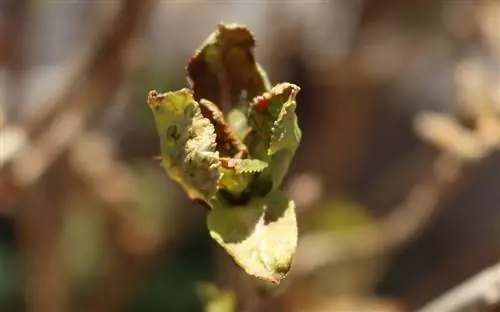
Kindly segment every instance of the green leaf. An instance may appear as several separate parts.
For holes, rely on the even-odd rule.
[[[287,198],[281,191],[273,191],[263,198],[253,198],[247,205],[229,208],[213,209],[209,214],[207,222],[210,234],[234,259],[248,274],[278,284],[289,272],[297,245],[297,227],[294,202]]]
[[[237,173],[256,173],[261,172],[268,167],[268,163],[257,159],[241,159],[237,164],[235,168]]]
[[[248,121],[245,114],[242,110],[238,109],[233,109],[228,113],[227,120],[228,124],[230,128],[231,128],[233,132],[238,138],[238,139],[243,140],[250,130],[250,128],[248,125]]]
[[[219,154],[216,150],[216,137],[214,125],[202,115],[199,105],[194,99],[190,90],[182,89],[177,91],[160,94],[156,91],[151,91],[148,96],[148,103],[153,113],[156,126],[160,139],[162,164],[169,176],[183,186],[185,190],[194,197],[206,200],[215,195],[220,177],[219,162]]]
[[[248,121],[249,125],[252,129],[245,139],[245,142],[250,151],[253,151],[252,157],[264,160],[272,154],[274,154],[279,146],[272,146],[273,153],[270,153],[271,144],[278,145],[277,140],[285,134],[293,133],[297,135],[295,140],[290,140],[286,142],[286,148],[293,145],[297,146],[300,141],[300,130],[296,121],[297,118],[295,113],[296,103],[295,99],[297,94],[300,90],[299,86],[289,83],[280,83],[275,86],[268,92],[254,98],[251,103],[248,112]]]
[[[275,121],[271,130],[271,136],[268,154],[272,155],[281,150],[287,150],[294,153],[300,142],[302,134],[298,124],[296,113],[295,115],[296,104],[295,100],[288,100],[284,105],[276,121]]]
[[[263,171],[269,165],[265,162],[257,159],[247,159],[225,158],[221,158],[221,168],[222,176],[219,182],[219,188],[226,190],[235,195],[237,195],[245,191],[249,184],[253,179],[255,174]]]
[[[278,189],[287,173],[294,157],[302,136],[295,111],[296,107],[296,96],[300,89],[298,86],[288,83],[280,83],[264,94],[255,98],[252,102],[249,109],[249,124],[252,129],[245,140],[245,143],[249,149],[251,156],[265,161],[270,164],[260,179],[261,183],[267,183],[267,181],[272,181],[272,189]]]

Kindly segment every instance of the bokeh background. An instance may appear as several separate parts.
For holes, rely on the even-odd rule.
[[[2,0],[0,10],[0,311],[64,312],[69,311],[249,311],[378,312],[414,311],[500,259],[500,1],[491,0],[419,0],[297,0],[177,1],[173,0],[53,1]],[[207,235],[204,208],[188,200],[180,187],[171,181],[152,158],[159,153],[159,141],[145,99],[149,90],[168,91],[186,86],[184,67],[188,59],[220,22],[235,22],[249,26],[257,40],[256,55],[274,83],[288,81],[300,85],[297,113],[304,137],[286,181],[286,191],[296,200],[300,234],[299,247],[291,273],[277,291],[267,292],[256,286]],[[476,311],[494,311],[496,303],[492,302]]]

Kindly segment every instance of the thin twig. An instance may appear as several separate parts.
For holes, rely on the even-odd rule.
[[[500,262],[486,269],[445,293],[416,311],[418,312],[455,312],[486,311],[500,302]]]

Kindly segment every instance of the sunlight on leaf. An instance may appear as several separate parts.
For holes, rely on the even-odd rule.
[[[297,227],[294,202],[286,198],[280,191],[270,192],[267,197],[254,199],[244,206],[225,209],[213,209],[208,216],[208,226],[211,236],[221,245],[248,274],[276,283],[280,282],[289,272],[293,257],[297,244]]]

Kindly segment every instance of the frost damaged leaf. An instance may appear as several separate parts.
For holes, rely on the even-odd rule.
[[[212,238],[218,242],[248,274],[278,284],[289,272],[297,245],[297,237],[298,233],[296,219],[294,202],[290,200],[280,191],[273,191],[263,198],[253,198],[247,205],[223,209],[213,209],[208,216],[207,224]]]
[[[191,90],[186,89],[160,94],[155,91],[150,92],[148,99],[160,138],[162,164],[169,176],[182,186],[191,199],[205,204],[210,210],[207,221],[211,237],[221,245],[248,274],[278,284],[288,274],[297,245],[297,228],[294,202],[286,197],[279,189],[301,140],[301,132],[297,122],[295,98],[300,89],[297,85],[282,82],[271,88],[267,76],[256,61],[253,52],[256,43],[249,30],[237,24],[221,24],[189,61],[186,69]],[[225,117],[223,112],[231,112]]]
[[[295,111],[296,107],[296,96],[300,89],[298,86],[288,83],[280,83],[264,94],[255,98],[249,107],[248,120],[252,129],[244,141],[250,152],[252,157],[266,161],[270,164],[261,179],[271,179],[273,186],[273,190],[279,188],[288,171],[290,164],[294,157],[302,136],[298,123]]]
[[[203,98],[224,106],[229,103],[233,107],[241,103],[241,98],[243,94],[249,100],[269,89],[270,85],[266,74],[256,61],[254,55],[255,39],[249,30],[243,26],[236,24],[220,24],[215,32],[211,34],[190,60],[187,67],[187,75],[197,100]]]
[[[180,184],[192,197],[207,200],[215,195],[220,177],[219,164],[219,155],[216,149],[216,140],[215,129],[208,119],[202,116],[199,105],[194,99],[189,89],[182,89],[178,91],[161,94],[155,91],[150,91],[147,102],[153,113],[156,126],[160,139],[160,143],[162,164],[169,176]]]

